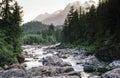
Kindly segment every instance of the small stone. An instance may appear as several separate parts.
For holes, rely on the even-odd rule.
[[[4,69],[8,69],[9,68],[8,65],[4,65]]]

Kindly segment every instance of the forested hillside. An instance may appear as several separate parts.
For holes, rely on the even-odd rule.
[[[29,22],[27,23],[22,25],[23,34],[34,34],[41,33],[43,31],[48,29],[47,25],[43,24],[40,22]]]
[[[62,30],[61,26],[55,27],[55,26],[51,24],[52,25],[47,25],[43,24],[40,22],[30,22],[25,24],[20,28],[22,28],[23,34],[23,40],[24,44],[30,44],[28,45],[33,44],[43,44],[41,45],[56,43],[54,42],[60,41],[61,37],[61,28]]]
[[[96,9],[94,5],[92,5],[88,12],[81,11],[79,12],[76,10],[74,10],[74,7],[71,7],[71,9],[67,17],[64,25],[65,25],[63,30],[64,34],[64,42],[77,45],[84,46],[85,46],[85,48],[90,50],[94,50],[100,47],[115,44],[119,44],[120,42],[120,17],[119,0],[109,0],[105,2],[100,2],[98,7]]]

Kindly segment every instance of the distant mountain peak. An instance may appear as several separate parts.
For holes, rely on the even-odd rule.
[[[83,8],[82,9],[84,10],[94,4],[97,4],[92,0],[88,0],[90,1],[87,1],[83,4],[79,2],[81,1],[76,1],[68,4],[63,10],[58,10],[51,14],[45,13],[46,14],[41,14],[34,19],[33,21],[39,21],[45,24],[50,24],[59,25],[63,25],[66,17],[67,17],[67,15],[69,11],[72,6],[75,8],[73,9],[79,9],[81,5]]]

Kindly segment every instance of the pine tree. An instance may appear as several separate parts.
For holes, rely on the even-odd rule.
[[[21,16],[23,11],[20,9],[22,9],[18,4],[16,1],[14,5],[14,10],[12,16],[12,21],[13,25],[12,23],[11,31],[12,35],[11,35],[13,38],[13,44],[14,52],[20,52],[21,50],[20,46],[21,48],[21,32],[20,25],[22,21],[22,16]],[[13,34],[14,34],[14,35],[13,36]]]

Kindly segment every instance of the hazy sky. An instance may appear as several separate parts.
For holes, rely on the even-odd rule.
[[[81,1],[81,3],[85,3],[83,2],[87,0],[18,0],[19,6],[20,4],[23,8],[24,14],[23,18],[24,22],[26,22],[30,21],[40,14],[42,14],[46,12],[49,13],[51,13],[57,10],[64,9],[67,4],[75,1]],[[95,0],[93,1],[97,1],[99,0]]]

